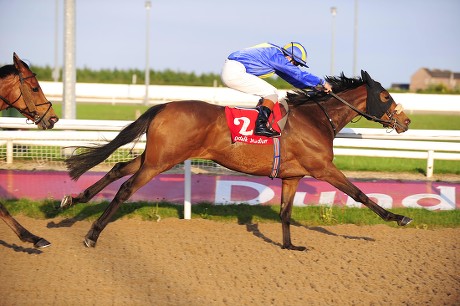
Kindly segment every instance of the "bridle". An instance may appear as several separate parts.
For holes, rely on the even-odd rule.
[[[4,101],[8,106],[8,107],[12,107],[16,109],[27,118],[27,122],[29,125],[29,120],[31,120],[33,124],[39,124],[50,110],[53,104],[49,101],[39,104],[34,104],[32,100],[27,99],[23,92],[24,91],[29,89],[25,87],[25,79],[33,78],[37,75],[34,73],[31,75],[23,77],[21,72],[19,70],[18,74],[20,82],[19,89],[20,87],[20,95],[12,102],[0,95],[0,99]],[[48,105],[48,108],[41,117],[37,112],[37,107],[44,105]],[[22,96],[26,106],[26,107],[22,109],[14,105]],[[36,92],[40,89],[38,87],[33,87],[32,91]]]
[[[391,132],[398,126],[405,128],[393,117],[397,114],[401,112],[402,108],[397,106],[394,110],[390,112],[389,108],[385,113],[390,120],[385,120],[377,117],[373,115],[368,114],[358,109],[334,93],[333,92],[329,92],[330,95],[344,104],[360,115],[367,119],[375,122],[380,123],[385,127],[387,127],[387,132]],[[334,137],[337,134],[336,127],[325,109],[321,104],[317,103],[323,111],[328,119],[329,123],[330,123],[334,133]]]

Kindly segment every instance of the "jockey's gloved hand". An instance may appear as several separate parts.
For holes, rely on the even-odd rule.
[[[314,91],[319,91],[317,92],[323,91],[325,90],[324,86],[321,84],[319,84],[317,85],[313,87],[312,87]]]
[[[324,82],[324,84],[322,84],[323,89],[321,89],[327,93],[332,92],[332,85],[327,82]]]

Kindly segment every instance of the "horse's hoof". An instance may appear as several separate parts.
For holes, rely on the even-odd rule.
[[[37,248],[45,248],[51,246],[51,243],[46,240],[47,239],[42,238],[34,244],[34,247]]]
[[[70,207],[72,204],[72,197],[69,195],[65,196],[64,196],[61,202],[60,207],[62,209],[64,209]]]
[[[413,221],[414,220],[408,217],[403,216],[402,219],[398,220],[397,223],[399,226],[403,226],[407,225]]]
[[[289,245],[283,245],[282,248],[283,249],[298,251],[304,251],[308,248],[301,246],[295,246],[291,244]]]
[[[96,241],[94,241],[88,238],[85,238],[84,242],[85,246],[89,248],[92,247],[94,248],[96,245]]]

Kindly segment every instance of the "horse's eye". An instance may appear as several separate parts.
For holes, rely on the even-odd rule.
[[[380,100],[385,103],[389,101],[390,101],[391,97],[389,93],[387,92],[389,91],[382,91],[380,94]]]
[[[33,92],[38,92],[39,90],[39,88],[37,87],[35,87],[33,88],[32,89]]]

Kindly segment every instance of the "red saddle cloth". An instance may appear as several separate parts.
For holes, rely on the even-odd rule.
[[[249,108],[233,107],[233,108],[226,106],[225,109],[227,123],[231,133],[232,142],[241,142],[251,144],[273,144],[273,139],[268,137],[255,135],[253,134],[256,120],[258,115],[258,110],[254,108]],[[273,129],[281,133],[281,130],[277,123],[282,117],[279,103],[276,103],[270,116],[269,121]]]

